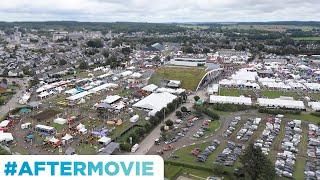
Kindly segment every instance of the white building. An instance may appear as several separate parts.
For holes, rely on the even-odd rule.
[[[210,103],[216,104],[214,103],[220,104],[218,103],[223,104],[230,104],[247,105],[252,105],[252,101],[251,98],[246,97],[242,96],[238,97],[232,96],[221,96],[211,95],[210,98]]]
[[[173,59],[170,61],[170,64],[178,66],[188,66],[192,67],[203,66],[206,64],[206,59],[204,58],[182,58],[178,57]]]
[[[303,101],[298,101],[291,99],[284,99],[280,98],[272,99],[258,98],[257,103],[258,101],[259,106],[265,107],[276,108],[296,109],[298,109],[304,110],[305,109],[305,105],[304,105]]]
[[[168,92],[165,92],[161,93],[153,93],[141,100],[132,106],[138,108],[147,110],[149,111],[149,115],[155,115],[155,113],[159,111],[163,108],[168,107],[166,106],[178,97]]]

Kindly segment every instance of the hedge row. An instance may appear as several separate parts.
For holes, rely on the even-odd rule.
[[[215,113],[211,110],[210,109],[203,106],[195,105],[194,107],[197,111],[205,114],[210,117],[214,120],[219,120],[220,118],[220,116],[219,115]]]
[[[214,104],[210,106],[214,107],[213,108],[213,109],[221,111],[230,112],[242,111],[250,109],[254,109],[257,107],[253,106],[245,105],[227,104]]]
[[[297,115],[301,114],[301,111],[299,110],[290,110],[276,109],[260,108],[259,108],[258,112],[261,113],[265,113],[274,115],[281,114],[292,114]]]
[[[193,169],[200,170],[204,171],[213,172],[213,169],[208,167],[201,166],[193,164],[179,162],[173,161],[165,161],[165,165],[181,166],[181,167]]]
[[[320,117],[320,112],[312,112],[311,115],[315,116]]]

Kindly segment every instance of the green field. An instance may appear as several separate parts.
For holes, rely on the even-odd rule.
[[[165,177],[169,179],[169,180],[174,179],[176,179],[179,174],[181,173],[182,169],[182,167],[178,166],[169,165],[165,165],[165,170],[164,168],[165,173]]]
[[[184,88],[188,90],[196,90],[197,87],[200,81],[206,73],[204,69],[200,68],[191,68],[171,67],[163,67],[156,70],[149,80],[149,84],[153,84],[160,85],[163,80],[180,80],[182,84],[182,88]]]
[[[212,176],[212,173],[210,172],[205,171],[201,170],[192,169],[179,166],[169,165],[165,165],[165,177],[169,179],[170,180],[174,180],[178,178],[178,176],[183,175],[187,175],[191,177],[193,178],[191,179],[198,179],[200,180],[205,179],[210,176]]]
[[[278,91],[276,91],[264,90],[261,92],[261,96],[266,97],[271,99],[278,98],[281,96],[293,97],[295,100],[299,100],[301,98],[299,94],[295,92]]]
[[[205,132],[205,136],[208,135],[210,135],[214,133],[220,126],[220,121],[216,120],[214,121],[213,121],[210,123],[208,131]]]
[[[302,130],[303,131],[302,134],[301,141],[298,147],[299,149],[299,156],[298,154],[297,159],[295,164],[295,168],[294,175],[295,179],[304,179],[304,172],[306,163],[307,151],[308,139],[307,135],[308,129],[307,127],[303,125]]]
[[[320,93],[309,93],[308,96],[317,101],[320,101]]]
[[[315,116],[309,113],[303,113],[299,115],[289,114],[287,114],[286,117],[288,117],[290,119],[294,119],[306,121],[311,122],[316,124],[320,122],[320,117]]]
[[[220,88],[219,91],[219,95],[222,96],[234,96],[238,97],[242,95],[245,96],[253,96],[253,94],[254,94],[252,90],[237,89],[235,88]]]
[[[320,41],[320,36],[316,36],[318,37],[295,37],[291,39],[293,39],[299,41]]]

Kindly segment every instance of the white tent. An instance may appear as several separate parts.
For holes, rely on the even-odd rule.
[[[83,98],[79,100],[78,104],[82,104],[86,103],[86,100]]]
[[[9,120],[5,120],[0,123],[0,127],[3,128],[8,126],[10,122]]]
[[[130,122],[134,123],[138,121],[139,119],[139,115],[134,115],[134,116],[130,118]]]
[[[65,93],[70,95],[74,95],[80,92],[75,88],[65,91]]]
[[[134,78],[141,78],[143,76],[141,75],[143,74],[139,73],[136,72],[132,74],[131,77]]]
[[[211,94],[218,93],[219,89],[219,84],[213,84],[212,86],[208,86],[207,90],[208,94]]]
[[[57,139],[54,137],[53,137],[49,139],[49,142],[54,143],[52,144],[57,144],[59,141],[59,139]]]
[[[158,87],[159,86],[152,84],[150,84],[142,88],[142,90],[150,92],[154,92]]]
[[[25,124],[21,124],[21,129],[27,129],[31,127],[31,123],[23,123]]]
[[[320,111],[320,102],[309,102],[308,104],[312,109],[316,111]]]
[[[65,98],[68,100],[73,101],[83,98],[88,95],[92,93],[91,92],[85,91],[83,92],[82,92],[72,96]]]
[[[13,141],[13,137],[11,133],[0,133],[0,142],[6,141],[7,142]]]
[[[259,105],[265,107],[285,108],[294,109],[305,109],[305,107],[303,101],[299,101],[287,99],[279,99],[281,98],[272,99],[258,98],[258,100],[257,100]]]
[[[107,83],[102,85],[101,85],[89,90],[90,93],[95,93],[105,89],[114,88],[119,86],[116,84],[111,83]]]
[[[45,98],[49,96],[50,94],[46,91],[42,92],[37,96],[42,99],[43,98]]]
[[[103,144],[106,145],[110,143],[111,142],[111,138],[107,137],[101,137],[98,141],[98,142]]]
[[[80,123],[76,128],[79,132],[83,134],[87,134],[87,129],[84,127],[86,126]]]
[[[62,138],[62,142],[65,144],[69,142],[72,142],[73,138],[74,137],[69,134],[67,134],[63,137]]]
[[[67,119],[61,118],[56,118],[55,120],[54,118],[54,123],[62,125],[66,123],[67,123]]]
[[[164,92],[162,93],[153,93],[141,100],[132,106],[138,108],[150,110],[156,110],[158,111],[165,107],[175,99],[178,97],[170,93]]]
[[[117,95],[111,95],[113,96],[108,96],[104,99],[106,100],[101,101],[105,103],[111,104],[119,100],[120,98],[121,100],[121,96]]]
[[[251,98],[244,97],[242,96],[238,97],[232,96],[221,96],[211,95],[210,98],[210,103],[216,103],[227,104],[231,104],[248,105],[252,105],[252,103]]]

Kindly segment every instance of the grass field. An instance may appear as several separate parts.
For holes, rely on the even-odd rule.
[[[303,125],[302,128],[302,134],[301,141],[298,148],[299,148],[299,156],[298,154],[297,159],[295,165],[294,178],[297,179],[304,179],[304,171],[306,163],[307,149],[308,139],[307,134],[308,130],[307,126]]]
[[[196,90],[197,87],[200,81],[205,74],[206,73],[204,69],[200,68],[191,68],[171,67],[163,67],[156,70],[149,80],[149,84],[153,84],[160,85],[163,79],[164,80],[180,80],[182,84],[182,88],[184,88],[190,90]]]
[[[220,126],[220,121],[216,120],[214,121],[213,121],[210,123],[208,131],[206,131],[204,135],[206,135],[204,136],[210,135],[216,131]]]
[[[182,169],[182,167],[178,166],[169,165],[165,165],[165,170],[164,168],[165,173],[165,177],[169,179],[170,180],[176,179],[179,174],[181,173]]]
[[[316,36],[318,37],[295,37],[291,39],[293,39],[299,41],[320,41],[320,36]]]
[[[193,169],[181,167],[182,166],[166,165],[165,166],[165,177],[169,179],[169,180],[173,180],[177,179],[180,175],[184,174],[189,176],[193,178],[191,179],[198,179],[200,180],[205,179],[210,176],[212,176],[212,173],[206,171]]]
[[[261,95],[263,96],[271,99],[278,98],[281,96],[287,96],[292,97],[296,100],[299,100],[301,98],[298,93],[294,92],[278,91],[263,90],[262,92],[261,90]]]
[[[296,119],[306,121],[311,122],[316,124],[320,122],[320,118],[309,113],[303,113],[299,115],[289,114],[288,114],[285,116],[293,120],[294,119]]]
[[[309,93],[308,96],[315,100],[320,101],[320,93]]]
[[[253,96],[253,91],[249,90],[240,89],[232,88],[220,88],[219,91],[219,95],[222,96],[234,96],[238,97],[242,95],[245,96]]]

